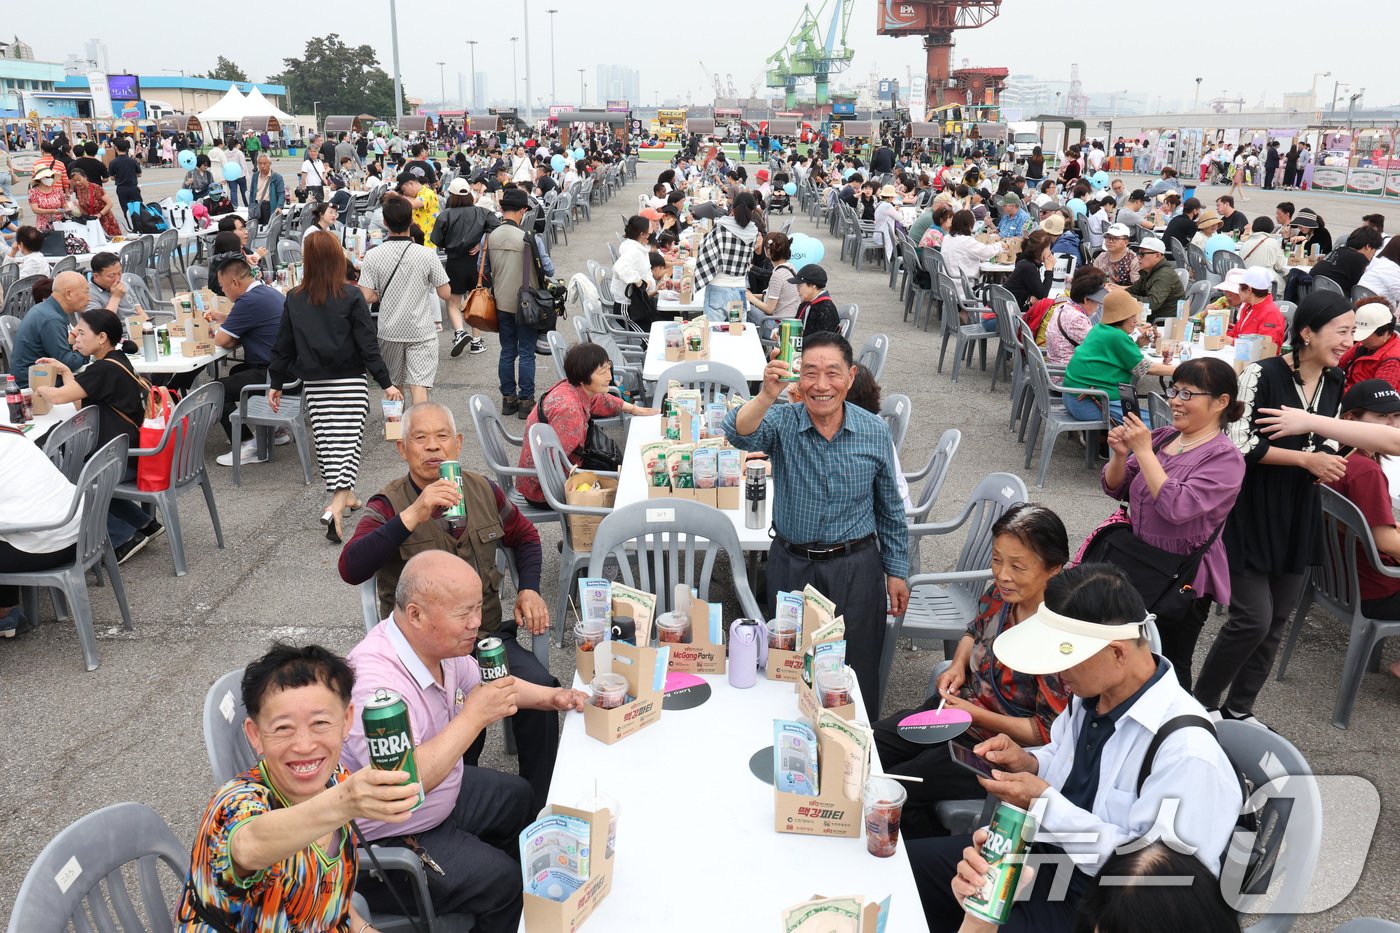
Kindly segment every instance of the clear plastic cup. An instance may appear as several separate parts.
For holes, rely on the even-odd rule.
[[[874,856],[885,858],[894,856],[896,852],[901,814],[907,795],[905,788],[896,781],[888,778],[874,777],[867,779],[862,795],[867,851]]]
[[[626,701],[627,684],[625,678],[618,674],[606,673],[595,676],[591,684],[594,705],[601,709],[615,709],[624,705]]]
[[[828,709],[846,705],[852,703],[850,677],[845,668],[818,671],[815,676],[815,688],[819,699],[823,707]]]
[[[691,627],[689,617],[683,614],[672,612],[668,612],[659,616],[656,621],[658,644],[679,644],[691,642]]]
[[[600,620],[580,620],[574,624],[573,630],[578,650],[588,652],[592,651],[606,639],[606,625]]]
[[[769,649],[796,651],[797,647],[797,624],[795,620],[775,620],[768,621],[769,639]]]

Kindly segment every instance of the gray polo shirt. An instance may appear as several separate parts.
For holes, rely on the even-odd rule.
[[[100,308],[107,308],[112,296],[111,292],[101,288],[89,279],[89,299],[87,310],[92,310]],[[133,313],[136,307],[136,303],[132,291],[128,290],[119,302],[117,313],[123,318]],[[123,273],[123,280],[135,280],[136,276]]]

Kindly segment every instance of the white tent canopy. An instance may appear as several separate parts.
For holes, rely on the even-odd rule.
[[[207,128],[215,123],[230,122],[237,123],[245,116],[250,114],[247,105],[247,101],[232,83],[225,95],[211,107],[197,115],[199,119]],[[271,103],[266,104],[270,109]]]
[[[296,121],[293,116],[283,111],[266,98],[257,87],[255,85],[243,101],[244,109],[242,116],[273,116],[281,123],[292,124]]]

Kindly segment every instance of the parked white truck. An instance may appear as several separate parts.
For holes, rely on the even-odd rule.
[[[1038,124],[1034,122],[1009,122],[1008,127],[1008,133],[1009,141],[1017,158],[1022,159],[1031,155],[1033,148],[1044,145],[1040,137]]]

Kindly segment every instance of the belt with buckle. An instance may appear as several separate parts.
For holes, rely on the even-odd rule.
[[[873,533],[862,538],[826,547],[817,547],[793,544],[785,541],[781,542],[791,554],[813,561],[824,561],[854,553],[873,543],[877,536]]]

